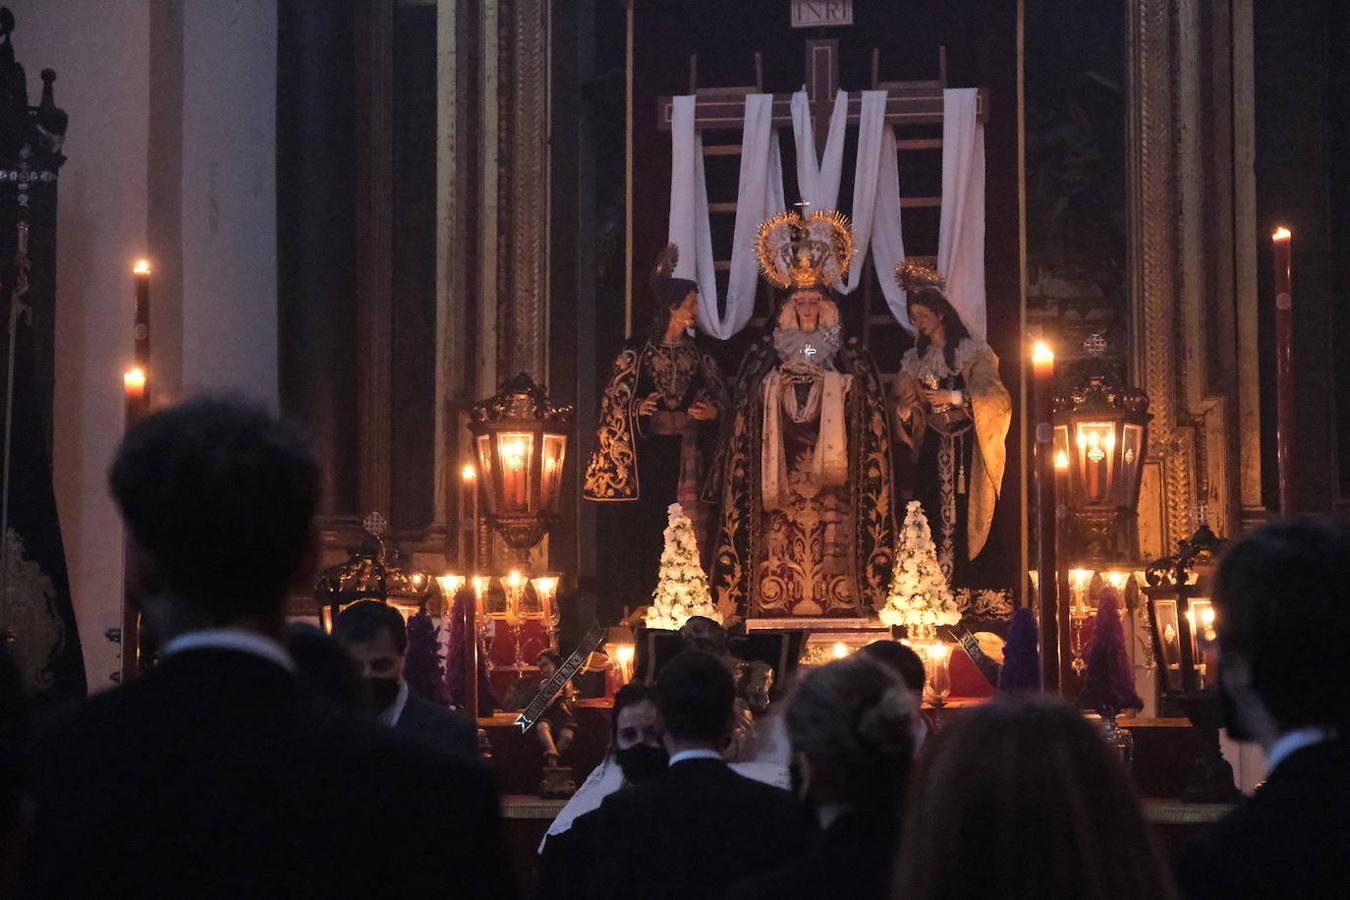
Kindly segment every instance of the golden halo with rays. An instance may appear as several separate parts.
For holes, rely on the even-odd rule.
[[[795,209],[775,214],[760,224],[756,241],[756,251],[764,278],[777,288],[810,288],[835,283],[847,273],[854,251],[850,222],[846,216],[836,211],[818,210],[803,218]]]

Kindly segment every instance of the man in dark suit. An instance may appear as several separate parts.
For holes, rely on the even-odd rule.
[[[1226,699],[1229,732],[1235,739],[1258,741],[1266,752],[1269,772],[1265,784],[1189,848],[1179,870],[1183,890],[1193,898],[1350,897],[1350,711],[1350,687],[1343,662],[1350,643],[1350,526],[1327,517],[1279,521],[1256,530],[1230,548],[1218,567],[1214,588],[1220,659],[1220,688]]]
[[[312,521],[320,486],[318,465],[298,434],[261,411],[234,401],[200,399],[151,415],[128,432],[110,472],[111,489],[128,529],[128,573],[146,623],[161,645],[160,663],[142,678],[69,708],[40,728],[31,755],[37,818],[24,874],[26,895],[41,897],[322,897],[431,895],[454,883],[467,896],[512,896],[515,892],[500,827],[495,787],[481,766],[404,740],[298,688],[285,640],[283,605],[289,588],[307,586],[318,549]],[[409,846],[435,849],[424,857],[406,852]]]
[[[355,662],[365,683],[371,710],[382,723],[411,738],[429,743],[440,749],[473,757],[477,755],[477,728],[461,716],[418,695],[411,690],[404,676],[407,641],[407,631],[402,615],[391,606],[374,600],[362,600],[344,609],[334,621],[334,635]]]
[[[605,850],[594,862],[585,894],[592,897],[694,898],[721,897],[733,881],[780,865],[807,847],[811,830],[808,814],[790,793],[746,778],[730,770],[719,756],[733,730],[734,681],[722,662],[710,654],[691,650],[682,653],[664,666],[657,680],[658,705],[666,730],[665,744],[670,754],[669,767],[663,776],[606,797],[596,817],[597,845]]]

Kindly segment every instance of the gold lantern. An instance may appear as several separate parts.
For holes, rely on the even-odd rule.
[[[1056,401],[1054,416],[1054,457],[1068,465],[1060,487],[1067,492],[1062,501],[1068,513],[1064,550],[1070,558],[1081,560],[1127,560],[1136,558],[1138,544],[1136,511],[1148,434],[1148,397],[1143,391],[1123,385],[1108,375],[1098,372],[1087,375]]]
[[[1218,691],[1216,616],[1209,583],[1217,557],[1225,544],[1203,520],[1193,535],[1179,543],[1177,554],[1151,563],[1145,574],[1147,602],[1161,696],[1165,703],[1179,707],[1202,735],[1201,748],[1189,767],[1187,784],[1180,798],[1186,802],[1231,803],[1241,796],[1234,785],[1232,767],[1221,754],[1218,731],[1224,723],[1222,703]]]
[[[315,597],[324,631],[331,633],[335,618],[341,610],[361,599],[377,600],[398,609],[405,619],[426,608],[432,596],[435,579],[425,572],[410,566],[400,566],[400,553],[383,541],[388,522],[378,513],[371,513],[363,522],[367,536],[359,549],[352,553],[346,562],[324,570],[317,579]]]
[[[558,520],[565,458],[573,411],[572,405],[555,406],[549,401],[544,390],[523,372],[501,387],[499,393],[474,405],[469,426],[482,475],[489,521],[511,548],[528,552]]]

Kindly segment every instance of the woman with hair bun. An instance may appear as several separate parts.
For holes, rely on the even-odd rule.
[[[784,721],[792,747],[794,792],[812,809],[821,829],[811,850],[791,867],[737,884],[727,896],[740,900],[822,897],[881,898],[888,896],[900,833],[903,804],[913,755],[918,709],[910,691],[894,671],[866,656],[856,655],[808,672],[793,690]]]

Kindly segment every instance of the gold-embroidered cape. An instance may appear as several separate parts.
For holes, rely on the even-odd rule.
[[[762,458],[763,426],[762,382],[779,362],[770,332],[750,346],[735,382],[738,398],[734,414],[728,419],[704,494],[704,501],[720,505],[720,520],[711,576],[719,609],[734,605],[740,616],[757,616],[760,606],[758,564],[765,548]],[[864,616],[884,604],[893,557],[894,527],[892,504],[891,417],[879,373],[867,349],[855,338],[850,338],[839,355],[840,369],[854,378],[846,400],[849,516],[849,576],[857,606],[851,613]]]
[[[991,348],[981,342],[971,341],[971,353],[958,355],[957,363],[971,401],[973,423],[976,442],[972,459],[967,516],[967,550],[969,559],[974,559],[983,549],[988,538],[1005,471],[1006,461],[1006,440],[1011,418],[1011,398],[998,373],[998,358]],[[910,446],[916,457],[923,444],[926,427],[922,405],[914,405],[914,415],[909,428],[899,430],[900,438]],[[900,387],[900,406],[911,405],[919,387],[914,378],[902,372]]]
[[[651,371],[651,359],[657,352],[657,343],[649,338],[631,342],[618,354],[612,367],[609,380],[601,396],[597,430],[597,442],[588,462],[583,485],[583,497],[595,501],[631,501],[640,499],[641,491],[637,459],[637,440],[640,436],[637,408],[642,398],[639,394],[639,386],[644,370]],[[724,419],[728,404],[726,387],[718,365],[710,354],[695,345],[694,350],[698,364],[699,389],[719,408],[719,422]],[[710,423],[715,430],[718,423]]]

